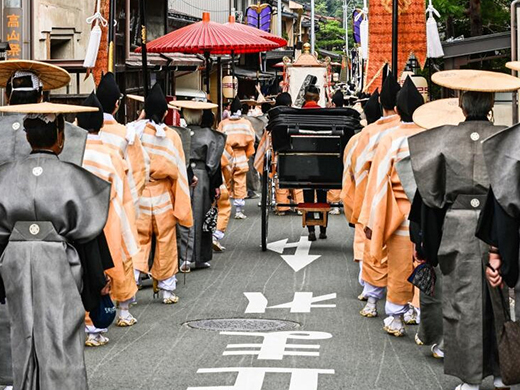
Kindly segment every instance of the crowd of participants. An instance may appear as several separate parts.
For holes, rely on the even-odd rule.
[[[95,91],[79,106],[43,105],[43,91],[63,86],[52,83],[60,68],[21,61],[8,77],[0,81],[6,89],[7,102],[14,114],[1,117],[3,148],[0,154],[0,248],[3,252],[0,273],[0,384],[20,389],[88,388],[82,346],[99,347],[107,344],[113,301],[116,307],[115,327],[139,326],[130,311],[145,280],[152,279],[153,291],[165,305],[178,303],[177,273],[210,268],[214,253],[226,250],[222,244],[233,209],[235,220],[246,220],[245,198],[254,198],[265,152],[270,146],[266,127],[272,106],[293,106],[291,95],[284,93],[245,104],[236,98],[228,105],[218,126],[212,110],[218,106],[206,101],[168,101],[157,83],[145,99],[132,97],[144,103],[138,120],[123,125],[116,120],[123,98],[112,72],[103,75]],[[366,126],[349,140],[344,152],[343,190],[339,191],[275,189],[276,203],[290,205],[276,208],[278,216],[297,210],[298,203],[342,203],[346,216],[354,231],[353,258],[359,264],[360,300],[367,302],[359,315],[378,318],[378,301],[386,298],[383,331],[398,338],[406,335],[406,325],[420,325],[413,335],[416,343],[430,345],[433,357],[444,360],[446,374],[456,376],[462,382],[455,390],[477,390],[486,376],[493,375],[496,389],[507,389],[500,376],[497,343],[504,297],[500,294],[504,281],[513,288],[518,280],[518,218],[515,213],[520,195],[500,181],[500,151],[518,143],[515,128],[503,131],[488,119],[495,100],[492,92],[462,92],[459,103],[467,120],[456,127],[447,125],[427,132],[413,122],[414,112],[425,103],[410,77],[401,86],[391,74],[386,77],[382,89],[356,105],[366,120]],[[427,263],[436,275],[433,295],[415,288],[408,278]],[[320,109],[320,90],[312,84],[306,88],[303,109]],[[164,121],[172,108],[182,115],[182,127],[167,126]],[[321,226],[318,238],[313,225],[308,227],[308,240],[327,239],[327,226]],[[341,91],[331,97],[330,108],[348,105]],[[476,140],[489,140],[488,159]],[[63,121],[64,114],[76,113],[74,124]],[[481,209],[487,212],[478,225]]]
[[[492,376],[495,389],[519,389],[508,372],[507,380],[502,376],[503,370],[499,360],[498,345],[506,319],[510,313],[509,288],[516,288],[516,318],[520,318],[520,285],[518,281],[518,215],[516,211],[520,194],[512,182],[518,181],[518,144],[520,135],[517,125],[505,130],[493,123],[494,92],[499,86],[502,75],[478,74],[476,79],[492,78],[497,84],[482,81],[472,85],[472,91],[463,90],[472,83],[463,73],[445,75],[457,80],[447,87],[460,91],[458,104],[464,118],[458,125],[450,124],[453,119],[449,111],[436,111],[428,106],[409,77],[402,87],[391,74],[384,81],[381,92],[372,94],[364,108],[368,126],[351,138],[344,152],[344,176],[341,196],[348,221],[354,228],[353,258],[360,266],[359,281],[363,289],[358,299],[367,302],[359,315],[376,320],[380,316],[378,302],[385,298],[383,331],[400,338],[407,334],[407,325],[418,324],[418,329],[408,332],[418,345],[429,345],[433,358],[443,359],[445,373],[461,380],[455,390],[479,390],[485,378]],[[414,123],[414,114],[418,110],[435,123],[427,130]],[[518,80],[512,77],[505,81],[513,91]],[[516,363],[516,374],[519,379],[520,366]]]

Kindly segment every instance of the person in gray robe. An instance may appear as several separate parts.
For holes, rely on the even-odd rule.
[[[198,180],[196,186],[192,188],[192,206],[194,223],[191,228],[180,227],[179,232],[181,237],[178,254],[181,261],[180,272],[188,272],[192,268],[208,268],[213,257],[212,240],[212,231],[204,231],[203,226],[206,215],[219,195],[219,188],[222,183],[222,176],[220,164],[226,141],[226,135],[210,128],[215,118],[210,110],[206,110],[183,108],[183,116],[191,132],[191,139],[190,166]]]
[[[483,143],[484,158],[491,183],[491,188],[483,215],[480,222],[478,236],[491,246],[490,251],[490,264],[492,268],[487,267],[486,272],[488,279],[494,287],[504,283],[509,287],[515,289],[515,320],[520,320],[520,204],[520,189],[518,185],[520,176],[520,123],[509,128],[487,139]]]
[[[460,378],[464,383],[458,386],[456,390],[478,390],[484,378],[493,374],[497,379],[496,385],[501,384],[495,340],[493,307],[501,307],[497,290],[489,288],[484,275],[485,268],[488,258],[488,247],[474,236],[480,212],[484,204],[489,186],[489,180],[484,162],[481,141],[503,129],[492,124],[487,118],[494,104],[493,93],[463,92],[459,102],[467,120],[457,126],[444,126],[420,133],[409,138],[410,153],[413,171],[418,190],[424,204],[430,208],[444,213],[437,257],[443,277],[443,289],[442,302],[444,342],[444,373]]]
[[[0,145],[0,164],[27,157],[32,150],[26,139],[26,135],[23,129],[23,115],[15,113],[4,113],[0,118]],[[29,69],[24,70],[22,61],[21,70],[13,73],[1,87],[5,87],[5,96],[7,104],[28,104],[40,102],[43,98],[43,90],[50,89],[41,78]],[[11,367],[9,318],[8,305],[0,305],[0,385],[12,385]],[[70,123],[66,123],[65,132],[66,142],[60,158],[64,161],[68,161],[81,166],[83,158],[87,137],[86,131]],[[51,73],[51,67],[45,64],[37,63],[44,71],[48,66]],[[15,63],[0,62],[0,68]],[[46,74],[40,74],[43,78]]]
[[[23,122],[32,151],[27,158],[0,165],[0,247],[4,250],[0,259],[0,274],[10,308],[12,348],[14,388],[27,390],[48,389],[88,389],[83,351],[84,347],[84,309],[81,295],[85,272],[75,247],[88,242],[99,236],[106,222],[111,185],[76,165],[60,161],[57,156],[64,147],[64,121],[61,115],[39,114],[28,116]]]

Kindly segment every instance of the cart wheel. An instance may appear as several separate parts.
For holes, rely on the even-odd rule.
[[[269,214],[269,210],[271,205],[271,180],[270,176],[271,158],[270,152],[268,151],[265,157],[264,173],[262,176],[261,208],[261,241],[262,251],[267,251],[268,225]]]

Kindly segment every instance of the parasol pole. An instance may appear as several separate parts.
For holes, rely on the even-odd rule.
[[[398,17],[399,7],[398,0],[393,0],[392,23],[392,71],[396,79],[398,79],[398,21],[399,15]]]
[[[210,94],[210,55],[209,51],[205,51],[204,53],[204,57],[206,61],[206,81],[205,79],[206,86],[206,90],[208,97]]]
[[[315,0],[311,0],[311,52],[314,56],[315,50]],[[398,0],[393,0],[396,1]]]
[[[222,63],[220,55],[217,59],[217,102],[218,106],[217,113],[217,122],[220,123],[222,116],[222,105],[223,101],[222,96],[222,76],[223,78],[222,69]]]
[[[110,0],[109,9],[109,17],[108,46],[108,71],[114,73],[114,64],[115,60],[114,57],[115,49],[114,47],[115,45],[114,41],[115,37],[115,28],[116,22],[115,18],[116,8],[116,0]]]
[[[140,11],[141,15],[141,52],[143,79],[143,89],[145,98],[148,96],[149,82],[147,63],[147,46],[146,48],[147,40],[146,17],[146,13],[145,0],[139,0]]]
[[[345,38],[345,51],[347,59],[347,67],[348,69],[349,50],[349,46],[348,37],[349,39],[348,30],[348,0],[344,0],[344,18]],[[347,73],[347,82],[349,78],[348,75],[348,71]]]

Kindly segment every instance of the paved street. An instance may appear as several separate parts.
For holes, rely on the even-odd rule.
[[[366,319],[357,314],[364,305],[355,298],[361,290],[357,282],[358,266],[351,261],[352,232],[343,216],[331,216],[328,240],[313,243],[308,254],[304,246],[295,248],[305,231],[301,226],[301,217],[294,214],[270,218],[270,243],[288,239],[285,250],[283,241],[275,247],[289,257],[299,251],[299,258],[309,259],[313,256],[321,256],[296,273],[276,251],[260,252],[260,211],[255,201],[249,201],[246,209],[249,219],[242,221],[232,220],[224,244],[229,250],[215,256],[211,269],[195,271],[187,275],[185,286],[181,273],[177,292],[181,299],[177,305],[166,306],[153,299],[151,287],[141,290],[138,295],[138,304],[131,310],[140,323],[130,328],[111,328],[108,335],[111,341],[107,346],[86,350],[86,356],[90,387],[94,390],[127,389],[182,390],[190,389],[253,390],[321,390],[354,389],[361,390],[392,389],[404,390],[453,389],[459,382],[443,374],[442,363],[432,358],[428,348],[415,345],[413,338],[416,328],[408,327],[407,337],[397,339],[382,332],[382,318]],[[284,334],[278,334],[283,341],[269,345],[265,335],[225,335],[215,331],[196,330],[185,325],[186,321],[223,318],[274,319],[295,321],[301,326],[288,331],[299,332],[301,339],[287,339],[286,344],[298,344],[283,349]],[[288,257],[293,266],[298,267],[298,258]],[[309,308],[309,294],[295,294],[304,292],[311,293],[314,301]],[[316,297],[330,295],[320,302]],[[257,351],[257,355],[249,355],[247,351]],[[484,389],[492,389],[488,380]],[[384,307],[381,301],[379,311],[383,313]],[[336,306],[332,307],[311,307],[315,305]],[[197,371],[211,368],[207,373]]]

